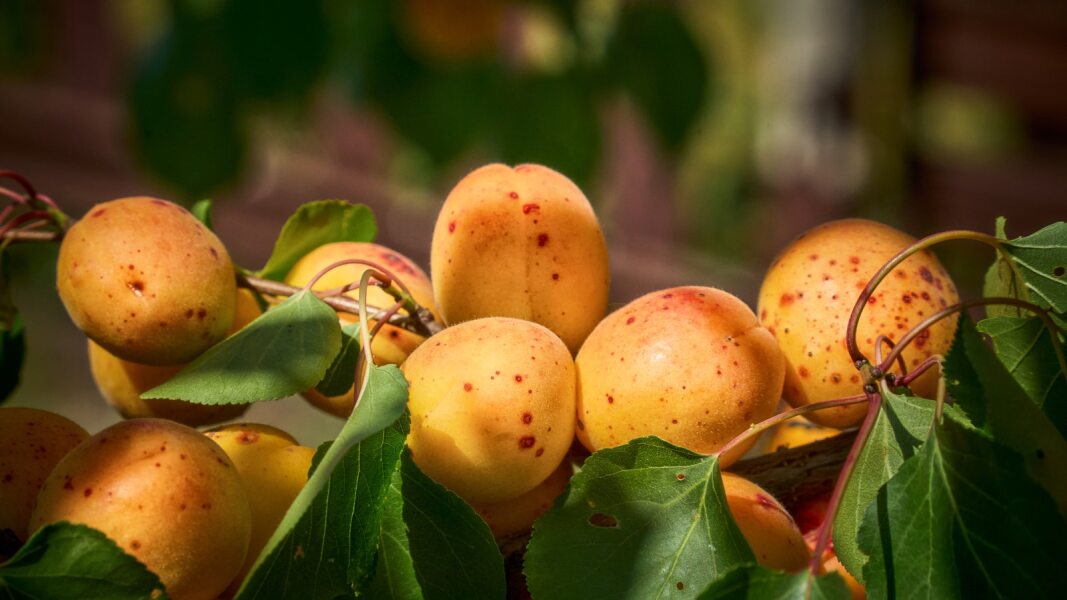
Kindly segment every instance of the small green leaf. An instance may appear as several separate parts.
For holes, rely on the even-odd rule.
[[[618,447],[599,451],[588,458],[557,505],[536,522],[525,560],[525,571],[531,594],[536,598],[569,599],[679,598],[694,597],[732,568],[754,562],[754,557],[733,519],[727,506],[717,457],[706,457],[671,445],[651,436]]]
[[[1030,301],[1044,308],[1050,308],[1059,315],[1067,315],[1067,222],[1056,222],[1028,236],[1020,237],[1003,243],[1002,247],[1004,252],[1011,257],[1017,267],[1029,296]]]
[[[127,554],[103,533],[89,527],[65,522],[48,524],[38,530],[10,560],[0,566],[0,597],[47,598],[57,600],[133,600],[166,598],[159,578],[133,557]]]
[[[986,273],[984,282],[983,293],[984,297],[1008,297],[1028,300],[1024,282],[1016,273],[1010,258],[1004,253],[997,251],[995,260]],[[1003,305],[988,305],[986,309],[986,314],[991,317],[1002,316],[1030,316],[1018,307]],[[1007,240],[1005,228],[1006,222],[1005,217],[997,217],[995,225],[995,234],[998,240]]]
[[[394,364],[383,367],[370,366],[363,395],[337,438],[320,457],[307,483],[295,500],[262,552],[237,596],[239,600],[258,598],[331,599],[341,596],[351,596],[365,586],[373,574],[380,524],[391,479],[398,465],[407,432],[407,419],[401,419],[406,403],[406,382]]]
[[[503,599],[506,594],[504,562],[488,526],[463,500],[421,472],[412,459],[409,451],[404,452],[400,470],[394,476],[381,526],[377,574],[366,594],[368,598],[427,600],[455,598],[460,599]]]
[[[198,201],[191,207],[190,212],[205,226],[210,230],[214,230],[212,216],[213,200],[204,198]]]
[[[890,392],[883,399],[882,408],[875,420],[868,438],[858,456],[850,478],[843,493],[832,530],[835,550],[842,564],[861,581],[862,569],[868,557],[858,547],[856,535],[862,523],[867,507],[875,498],[879,490],[897,471],[907,458],[911,457],[926,438],[934,418],[934,401]]]
[[[1063,344],[1049,330],[1038,317],[1025,318],[1004,316],[987,319],[978,323],[977,329],[992,339],[998,357],[1026,393],[1046,414],[1064,437],[1067,437],[1067,379],[1056,355],[1056,346],[1064,353]]]
[[[1063,558],[1067,553],[1067,523],[1048,494],[1026,476],[1019,456],[950,418],[934,429],[918,454],[905,462],[870,507],[860,532],[860,546],[871,557],[864,570],[867,592],[871,598],[1028,598],[1060,598],[1067,587],[1067,572],[1063,568]]]
[[[373,240],[377,232],[377,226],[370,208],[361,204],[353,204],[339,200],[322,200],[304,204],[286,221],[276,241],[272,254],[267,263],[259,272],[260,277],[281,281],[297,261],[303,256],[322,245],[335,242],[368,242]]]
[[[337,396],[351,391],[355,380],[355,372],[360,354],[359,323],[352,323],[341,327],[342,339],[341,348],[323,378],[314,388],[325,396]]]
[[[815,577],[806,570],[796,573],[787,573],[770,570],[757,565],[745,568],[737,569],[712,584],[699,596],[700,600],[763,600],[767,599],[784,600],[850,600],[852,596],[843,579],[835,573]]]
[[[322,379],[340,348],[341,338],[336,312],[310,292],[301,291],[282,302],[233,335],[208,350],[167,382],[142,394],[144,399],[176,399],[210,405],[248,403],[282,398],[311,388]]]

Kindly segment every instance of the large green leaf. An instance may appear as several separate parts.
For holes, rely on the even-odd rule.
[[[57,600],[141,600],[166,598],[159,578],[133,557],[127,554],[104,534],[87,526],[60,522],[44,526],[31,536],[25,545],[7,562],[0,566],[0,598],[45,598]]]
[[[425,600],[446,599],[503,599],[506,593],[504,563],[488,526],[463,500],[422,473],[415,464],[409,452],[405,452],[400,470],[394,475],[381,526],[377,572],[366,597],[374,598]]]
[[[860,532],[860,546],[870,557],[864,571],[867,592],[872,599],[891,598],[971,599],[976,598],[1060,598],[1067,587],[1067,573],[1062,562],[1067,553],[1067,523],[1048,494],[1027,477],[1019,456],[971,429],[947,418],[930,436],[917,455],[906,461],[871,505]]]
[[[623,446],[602,450],[590,456],[554,508],[536,522],[525,560],[525,571],[533,597],[558,599],[693,598],[732,568],[754,562],[753,555],[728,510],[717,457],[706,457],[650,437],[635,440]]]
[[[1067,223],[1057,222],[1027,236],[1016,238],[1002,244],[1002,249],[1014,262],[1026,288],[1030,301],[1044,308],[1050,308],[1059,315],[1067,315]]]
[[[758,566],[753,566],[734,570],[708,587],[700,596],[700,600],[850,600],[852,596],[843,579],[837,574],[813,576],[807,570],[796,573],[787,573],[771,570]]]
[[[1067,379],[1056,355],[1056,345],[1064,352],[1062,342],[1050,332],[1040,319],[1035,317],[1027,318],[1004,316],[984,320],[977,324],[978,331],[987,335],[992,339],[998,357],[1026,393],[1045,412],[1063,436],[1067,437]]]
[[[244,403],[278,399],[309,389],[321,380],[340,349],[341,337],[337,316],[333,309],[309,292],[301,291],[282,302],[233,335],[208,350],[167,382],[142,394],[142,398],[176,399],[210,405]]]
[[[258,273],[262,277],[275,280],[282,280],[297,261],[303,256],[322,245],[335,242],[368,242],[373,240],[377,233],[377,225],[370,207],[360,204],[353,204],[339,200],[322,200],[303,204],[285,223],[276,241],[272,254],[267,263]]]
[[[396,366],[370,367],[365,391],[338,437],[322,455],[305,486],[268,542],[236,597],[241,600],[256,598],[332,599],[342,595],[351,596],[365,585],[373,574],[380,525],[387,492],[400,457],[407,431],[406,419],[399,421],[406,404],[406,383]]]
[[[862,582],[862,568],[868,557],[859,549],[856,537],[868,506],[875,498],[879,490],[897,471],[907,458],[911,457],[927,436],[934,419],[934,402],[926,399],[891,393],[883,397],[883,403],[869,436],[858,456],[850,478],[843,493],[833,527],[834,546],[841,563]]]

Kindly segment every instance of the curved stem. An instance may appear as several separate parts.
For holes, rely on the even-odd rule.
[[[791,418],[819,410],[829,408],[849,405],[867,401],[866,395],[858,395],[810,404],[777,414],[751,426],[743,432],[732,439],[715,452],[715,456],[723,456],[750,438],[757,435],[774,426]]]
[[[10,179],[17,182],[26,192],[28,197],[33,200],[38,195],[36,190],[29,180],[18,172],[10,170],[0,170],[0,178]]]
[[[880,365],[883,364],[883,360],[881,356],[881,347],[883,344],[889,347],[890,351],[892,352],[896,345],[889,337],[881,333],[875,340],[875,362]],[[907,376],[908,372],[906,363],[901,354],[898,354],[898,362],[901,369],[901,376]],[[887,369],[883,368],[883,372],[887,372]]]
[[[809,566],[809,570],[813,576],[817,576],[822,566],[822,557],[827,547],[832,529],[832,524],[835,518],[845,486],[849,480],[859,454],[867,440],[881,407],[882,396],[876,391],[866,393],[866,399],[869,403],[867,413],[846,458],[833,489],[823,520],[818,529],[817,539]]]
[[[940,355],[934,355],[926,359],[905,375],[897,379],[894,383],[898,386],[907,386],[936,364],[940,363],[941,359]]]
[[[848,322],[846,333],[846,342],[850,356],[854,363],[858,365],[868,363],[867,359],[859,349],[856,337],[860,317],[875,289],[894,269],[912,255],[929,247],[942,242],[953,240],[971,240],[981,242],[999,250],[1002,241],[991,235],[978,232],[963,230],[957,230],[934,234],[921,239],[899,252],[877,271],[861,292],[854,306]]]

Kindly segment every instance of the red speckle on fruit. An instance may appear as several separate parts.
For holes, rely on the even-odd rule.
[[[874,296],[870,296],[867,303],[873,305],[876,304],[876,299]]]
[[[106,208],[102,208],[93,212],[91,216],[95,218],[99,217],[105,213],[107,209]]]
[[[933,283],[933,275],[927,267],[924,266],[919,268],[919,275],[925,282],[929,283]]]
[[[858,265],[860,262],[860,260],[858,256],[852,256],[849,258],[849,262],[854,265]]]
[[[930,335],[930,331],[927,329],[925,329],[918,333],[914,339],[914,342],[917,348],[921,349],[928,342]]]
[[[819,255],[814,253],[809,256],[809,260],[814,261],[818,260],[819,256],[817,256]]]
[[[529,214],[535,211],[539,211],[539,205],[536,203],[527,203],[523,205],[522,210],[524,214]]]
[[[921,298],[926,301],[929,301],[931,297],[929,293],[925,291],[924,290],[921,294]]]
[[[449,233],[454,233],[456,226],[456,225],[455,221],[453,221],[448,224],[448,229]]]
[[[794,294],[786,293],[781,295],[779,302],[780,306],[786,306],[792,304],[796,298],[792,295]]]
[[[531,423],[533,419],[533,415],[531,413],[527,412],[523,414],[522,419],[523,424],[527,424],[527,425]]]
[[[473,389],[473,387],[471,383],[464,383],[463,386],[464,391],[469,392]]]
[[[515,382],[520,383],[523,381],[523,376],[520,374],[516,374],[514,377]]]
[[[606,396],[607,401],[609,404],[613,404],[614,403],[614,399],[613,396],[609,395]]]
[[[200,320],[204,320],[208,312],[204,309],[202,308],[197,311],[197,316]]]
[[[535,457],[539,457],[543,455],[544,451],[544,448],[542,447],[535,452]]]
[[[74,490],[74,485],[73,487],[72,479],[68,476],[67,475],[64,479],[64,483],[63,487],[65,490],[72,491]]]
[[[631,324],[635,321],[635,317],[631,316],[626,321],[626,325],[630,325]]]
[[[519,439],[519,445],[520,449],[528,449],[532,447],[536,442],[536,438],[533,436],[524,436]]]
[[[906,293],[905,292],[902,296],[902,301],[907,304],[910,304],[912,301],[910,294]]]
[[[130,542],[131,549],[135,550],[135,551],[140,549],[141,548],[141,544],[138,540],[134,540]]]
[[[240,444],[244,445],[248,445],[253,444],[257,442],[260,436],[258,432],[252,431],[243,431],[236,437],[236,441]]]
[[[781,512],[781,509],[776,502],[772,499],[762,494],[757,493],[755,498],[757,503],[762,507],[767,509]]]
[[[84,497],[87,498],[91,496],[93,492],[92,488],[85,488],[84,492],[83,493]]]
[[[559,280],[559,274],[557,273],[553,273],[552,275],[552,279],[555,280]]]
[[[798,367],[798,375],[802,378],[806,378],[809,376],[809,372],[807,368],[802,365]]]
[[[542,233],[537,236],[538,247],[543,247],[547,245],[548,241],[548,234]]]
[[[766,320],[767,316],[767,310],[765,309],[763,309],[760,314],[760,319],[762,320]]]

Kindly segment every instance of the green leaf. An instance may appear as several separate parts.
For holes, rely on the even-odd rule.
[[[503,599],[506,594],[504,562],[488,526],[463,500],[421,472],[412,459],[409,451],[404,452],[401,469],[394,476],[381,526],[377,574],[366,594],[367,598],[418,599]]]
[[[244,403],[278,399],[309,389],[321,380],[340,349],[340,328],[335,311],[310,292],[301,291],[282,302],[236,333],[211,348],[165,383],[142,394],[144,399],[176,399],[209,405]]]
[[[212,213],[213,201],[210,199],[202,199],[193,204],[190,211],[200,222],[210,230],[214,230],[213,224]]]
[[[1057,222],[1042,229],[1028,236],[1020,237],[1003,243],[1002,249],[1015,262],[1028,294],[1030,301],[1044,308],[1050,308],[1059,315],[1067,315],[1067,223]]]
[[[875,498],[880,488],[891,479],[907,458],[911,457],[926,438],[934,418],[934,401],[921,398],[891,393],[884,396],[882,407],[873,425],[868,438],[858,456],[850,478],[844,490],[832,530],[835,550],[841,562],[858,580],[862,581],[862,568],[868,557],[858,547],[856,535],[863,521],[867,507]]]
[[[816,577],[805,571],[794,573],[773,571],[757,565],[745,568],[737,569],[710,585],[700,596],[700,600],[763,600],[771,598],[778,600],[851,600],[852,596],[843,579],[835,573]]]
[[[1063,570],[1063,557],[1067,555],[1067,524],[1049,495],[1026,476],[1019,456],[949,418],[935,428],[918,454],[905,462],[872,504],[860,532],[860,546],[871,558],[864,570],[867,592],[871,598],[1060,598],[1067,587],[1067,570]]]
[[[377,232],[377,226],[372,211],[366,205],[354,204],[339,200],[322,200],[304,204],[286,221],[276,241],[272,254],[267,263],[258,273],[261,277],[279,281],[284,278],[295,263],[303,256],[322,245],[335,242],[368,242],[373,240]]]
[[[525,560],[525,571],[531,594],[536,598],[568,599],[694,597],[733,567],[754,562],[753,555],[728,510],[716,456],[706,457],[671,445],[651,436],[618,447],[599,451],[588,458],[557,505],[536,522]]]
[[[133,557],[127,554],[103,533],[89,527],[65,522],[48,524],[38,530],[9,561],[0,566],[0,597],[6,596],[63,600],[123,600],[166,598],[159,578]]]
[[[1024,282],[1016,273],[1010,258],[1004,253],[997,251],[995,260],[986,273],[984,282],[983,293],[984,297],[1008,297],[1028,300]],[[986,307],[986,314],[991,317],[1002,316],[1028,316],[1022,309],[1013,306],[999,305],[991,305]],[[997,217],[995,227],[995,236],[1000,240],[1007,240],[1005,229],[1006,221],[1005,217]]]
[[[1067,437],[1067,378],[1056,356],[1056,346],[1063,352],[1063,344],[1048,329],[1039,318],[1005,317],[989,318],[978,323],[977,329],[992,339],[998,357],[1026,393],[1045,412],[1063,436]]]
[[[262,552],[237,596],[239,600],[254,598],[332,599],[342,595],[351,596],[365,586],[373,574],[379,529],[389,485],[398,464],[407,431],[407,419],[401,419],[407,400],[407,383],[394,364],[383,367],[371,366],[363,394],[339,435],[321,457],[302,491],[297,497]]]
[[[1062,509],[1067,512],[1067,442],[1040,408],[1032,401],[996,355],[983,341],[971,321],[965,315],[961,318],[954,343],[943,364],[943,375],[949,392],[974,426],[996,441],[1018,452],[1022,457],[1028,473],[1050,493]]]
[[[352,323],[341,327],[342,339],[341,348],[323,378],[315,387],[317,391],[327,396],[336,396],[347,393],[352,389],[355,379],[355,373],[360,353],[359,323]]]

